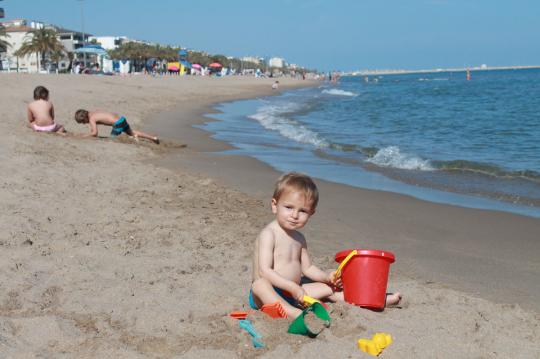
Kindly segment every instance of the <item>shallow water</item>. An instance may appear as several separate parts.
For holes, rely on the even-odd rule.
[[[358,77],[343,78],[337,86],[322,82],[320,87],[291,91],[279,96],[222,104],[216,108],[222,112],[211,116],[222,121],[208,123],[200,127],[215,133],[215,138],[234,144],[236,149],[228,152],[255,157],[282,171],[297,170],[328,180],[360,187],[408,194],[422,199],[471,207],[494,209],[540,217],[540,119],[536,112],[540,107],[540,70],[515,70],[472,72],[472,81],[465,81],[465,73],[442,73],[398,75],[370,78],[368,82]]]

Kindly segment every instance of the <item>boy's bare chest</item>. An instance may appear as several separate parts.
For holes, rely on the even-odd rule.
[[[299,242],[293,239],[285,238],[280,240],[276,241],[274,251],[274,260],[287,261],[299,260],[301,253],[302,246]]]

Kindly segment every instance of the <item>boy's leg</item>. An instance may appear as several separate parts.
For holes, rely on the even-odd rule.
[[[147,139],[159,144],[159,140],[158,137],[145,133],[144,132],[135,130],[131,130],[132,134],[130,134],[130,135]]]
[[[302,285],[307,295],[312,297],[316,299],[326,299],[335,302],[340,301],[344,301],[344,295],[343,291],[333,291],[331,287],[324,283],[316,282],[314,283],[307,283]],[[397,305],[401,301],[402,295],[398,292],[393,293],[386,293],[386,306]]]
[[[66,133],[66,131],[64,127],[62,126],[64,125],[58,125],[57,123],[56,131],[54,132],[62,133]]]
[[[327,299],[334,302],[339,300],[343,300],[342,292],[334,292],[331,287],[324,283],[318,282],[314,282],[312,283],[306,283],[302,285],[307,295],[313,298],[318,299]],[[341,299],[340,298],[341,295]]]
[[[253,282],[252,285],[253,298],[255,302],[259,308],[266,304],[271,304],[276,302],[280,302],[288,317],[293,319],[300,315],[302,311],[298,308],[292,306],[277,293],[270,282],[264,278],[260,278]]]
[[[386,296],[386,306],[391,306],[399,304],[399,303],[401,300],[402,296],[400,292],[397,292],[393,293],[387,293]]]

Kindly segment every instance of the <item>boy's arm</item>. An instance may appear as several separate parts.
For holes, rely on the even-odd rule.
[[[299,296],[304,293],[302,287],[296,283],[283,277],[273,269],[273,257],[275,242],[273,234],[269,231],[262,231],[259,237],[259,251],[258,255],[259,265],[259,275],[271,282],[272,285],[289,292],[296,298],[295,293]]]
[[[98,134],[97,125],[95,121],[96,120],[89,120],[89,123],[90,133],[87,134],[82,137],[97,137]]]
[[[312,263],[307,251],[307,247],[303,246],[301,254],[301,261],[302,271],[305,276],[313,281],[331,284],[334,282],[333,277],[333,273],[327,273],[320,269]]]

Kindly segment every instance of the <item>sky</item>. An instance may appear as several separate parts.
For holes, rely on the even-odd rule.
[[[345,71],[371,69],[425,69],[467,67],[483,65],[498,66],[540,65],[540,49],[538,38],[540,31],[540,0],[336,0],[332,1],[312,0],[190,0],[2,0],[0,6],[4,8],[7,20],[18,18],[41,21],[81,32],[84,18],[84,31],[97,36],[121,36],[168,45],[175,45],[227,56],[275,56],[284,58],[287,62],[324,71],[333,70]]]

